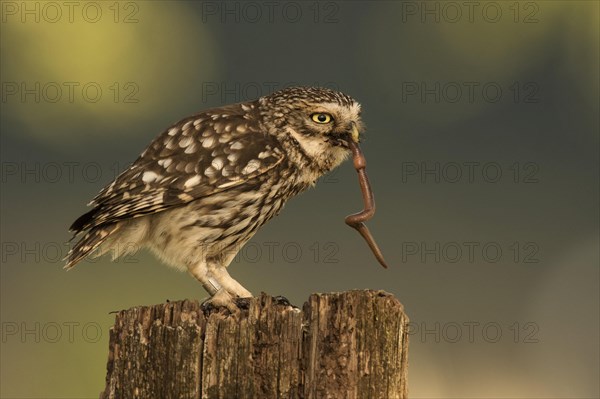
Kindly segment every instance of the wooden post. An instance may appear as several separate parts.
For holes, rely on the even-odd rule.
[[[399,301],[390,294],[380,291],[351,291],[342,293],[312,294],[301,311],[265,294],[251,300],[249,308],[236,316],[220,310],[204,314],[198,302],[185,300],[152,306],[141,306],[119,312],[110,334],[109,355],[105,390],[100,399],[153,398],[267,398],[373,398],[390,399],[407,397],[407,382],[408,320]]]

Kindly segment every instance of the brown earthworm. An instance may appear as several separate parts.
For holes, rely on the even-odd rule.
[[[384,268],[388,267],[382,253],[366,225],[364,223],[372,218],[375,213],[375,202],[373,193],[365,170],[366,166],[366,160],[358,144],[353,140],[349,140],[349,146],[353,155],[353,163],[358,175],[361,190],[364,204],[364,209],[357,213],[349,215],[345,219],[345,223],[358,231],[365,240],[378,261]]]

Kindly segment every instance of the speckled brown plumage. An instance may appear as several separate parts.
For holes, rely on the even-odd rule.
[[[359,104],[347,95],[327,89],[298,87],[285,89],[254,101],[230,105],[205,111],[184,119],[169,128],[156,138],[131,166],[100,192],[90,203],[94,208],[76,220],[71,227],[72,232],[85,234],[69,253],[66,267],[70,268],[87,255],[110,253],[115,257],[146,247],[172,266],[188,271],[199,280],[211,295],[219,293],[242,297],[252,295],[228,275],[225,269],[242,246],[261,226],[278,213],[288,199],[312,186],[318,178],[340,164],[349,154],[348,143],[351,139],[351,131],[361,127]]]

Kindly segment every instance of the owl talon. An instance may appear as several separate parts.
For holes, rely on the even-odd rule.
[[[206,300],[202,303],[201,307],[205,313],[210,313],[221,308],[225,308],[232,314],[240,314],[240,308],[238,307],[236,302],[238,298],[233,298],[230,293],[223,289],[219,289],[213,296]]]
[[[238,297],[239,298],[235,298],[234,301],[238,308],[244,310],[248,310],[250,307],[250,303],[253,298],[249,297],[242,298]]]
[[[283,296],[279,295],[280,296],[276,296],[273,298],[275,303],[278,305],[293,307],[294,307],[288,299]]]
[[[208,298],[200,304],[200,308],[204,314],[209,314],[216,311],[217,309],[217,307],[212,303],[211,298]]]

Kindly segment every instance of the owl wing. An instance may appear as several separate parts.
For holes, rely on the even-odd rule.
[[[89,203],[96,207],[75,221],[69,230],[78,232],[104,224],[157,212],[245,184],[251,184],[255,178],[271,170],[284,160],[284,153],[275,137],[261,132],[253,106],[249,104],[238,104],[204,112],[180,121],[158,136],[131,166],[106,187]]]

